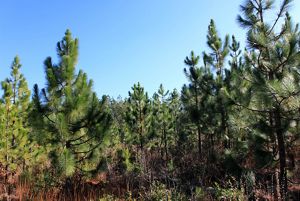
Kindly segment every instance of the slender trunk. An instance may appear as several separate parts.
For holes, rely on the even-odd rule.
[[[5,174],[5,183],[7,187],[8,200],[9,200],[10,192],[10,185],[8,184],[9,170],[9,152],[8,154],[9,150],[9,131],[8,133],[9,127],[9,122],[10,120],[9,115],[10,111],[8,105],[6,108],[6,121],[5,130],[6,146],[6,154],[5,159],[6,157]]]
[[[162,132],[161,141],[159,143],[159,148],[161,157],[163,160],[164,154],[164,150],[163,146],[164,142],[164,137],[163,130],[160,132]]]
[[[198,148],[199,156],[201,156],[202,152],[202,145],[201,134],[201,130],[199,122],[197,125],[198,139]]]
[[[166,161],[168,160],[168,156],[167,141],[166,130],[165,126],[166,128],[165,124],[163,129],[164,143],[164,147],[165,151]]]
[[[219,109],[221,110],[219,110],[221,117],[221,124],[220,126],[221,128],[220,132],[222,136],[227,135],[228,138],[227,120],[226,110],[222,96],[220,96],[220,91],[223,85],[223,79],[224,75],[223,74],[223,70],[221,65],[219,65],[220,70],[219,79],[220,83],[218,85],[217,90],[217,94],[218,98],[217,98],[219,106],[220,106]],[[229,140],[225,139],[224,138],[223,143],[224,147],[226,148],[230,148],[230,144]],[[220,59],[216,60],[218,61]],[[221,57],[217,57],[219,58]]]
[[[272,147],[271,146],[273,154],[274,155],[275,155],[277,151],[277,143],[275,138],[273,137],[276,136],[276,133],[274,129],[275,125],[274,124],[274,112],[269,112],[269,122],[271,130],[272,135],[271,138],[273,141],[272,143],[271,141]],[[279,170],[275,169],[274,176],[275,177],[273,181],[274,189],[274,200],[276,201],[280,200],[280,185],[278,171]],[[269,142],[268,143],[269,145]]]
[[[143,148],[143,124],[142,115],[142,111],[140,108],[139,113],[139,124],[140,122],[139,129],[139,137],[140,139],[139,138],[140,144],[140,148],[142,152]]]
[[[278,143],[279,156],[280,168],[279,177],[280,189],[281,199],[284,201],[287,193],[287,183],[286,164],[286,151],[284,139],[284,135],[281,122],[281,117],[279,109],[277,108],[275,112],[275,117],[276,135]]]
[[[273,152],[273,156],[276,152],[276,141],[274,136],[275,136],[274,126],[273,113],[274,112],[269,112],[269,123],[271,130],[270,142],[269,140],[268,143],[268,150]]]
[[[197,111],[197,122],[196,120],[197,126],[198,142],[198,149],[199,157],[200,157],[202,153],[202,149],[201,145],[202,147],[201,136],[201,131],[199,117],[200,119],[199,112],[199,104],[198,95],[197,86],[195,83],[195,102],[197,110],[196,113]]]
[[[214,153],[214,134],[210,134],[210,139],[211,143],[210,147],[211,149],[211,153],[210,153],[213,157]]]
[[[5,155],[6,160],[6,164],[5,168],[6,172],[5,181],[7,181],[8,177],[9,161],[9,157],[8,153],[9,147],[9,135],[8,137],[9,133],[8,135],[9,123],[9,109],[7,106],[6,111],[6,121],[5,130],[6,150],[6,157]]]
[[[141,127],[140,129],[139,137],[140,139],[140,149],[143,150],[143,142],[142,138]]]
[[[270,115],[271,118],[270,123],[274,125],[271,129],[275,128],[274,132],[276,140],[275,139],[275,148],[276,146],[276,142],[277,140],[277,147],[279,154],[279,161],[280,165],[279,170],[279,175],[278,175],[277,171],[275,172],[276,178],[277,176],[279,177],[275,179],[278,184],[279,182],[279,188],[281,189],[278,189],[278,185],[276,185],[276,187],[275,194],[278,200],[285,200],[285,199],[287,192],[287,185],[286,164],[286,155],[284,138],[284,134],[282,126],[280,110],[277,105],[275,107],[276,109],[271,112]],[[274,80],[274,73],[271,71],[268,76],[269,76],[269,80]],[[274,122],[273,120],[274,117]]]
[[[226,113],[223,103],[222,99],[220,102],[221,106],[221,130],[222,134],[227,135],[228,135],[227,130],[226,115]],[[224,146],[226,148],[230,148],[230,146],[229,139],[225,139]]]
[[[280,185],[279,172],[277,168],[275,170],[275,180],[274,185],[275,183],[275,188],[274,197],[275,201],[277,201],[281,200],[280,189]]]

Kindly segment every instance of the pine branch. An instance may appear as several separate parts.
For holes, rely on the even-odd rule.
[[[89,138],[88,139],[78,143],[72,144],[70,145],[74,146],[78,146],[86,143],[95,138],[95,136]],[[84,135],[82,136],[81,137],[74,140],[69,140],[70,143],[83,139],[81,138],[87,136],[85,135]]]
[[[283,13],[286,9],[289,3],[291,3],[291,0],[284,0],[282,5],[279,11],[279,13],[278,13],[274,23],[273,24],[271,28],[268,33],[268,35],[272,32],[279,20],[282,16]]]
[[[253,112],[263,113],[267,113],[272,111],[270,110],[262,110],[251,108],[248,107],[238,103],[232,100],[234,105],[245,108],[246,109]]]

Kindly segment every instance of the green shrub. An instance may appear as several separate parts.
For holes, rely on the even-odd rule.
[[[243,201],[248,199],[245,196],[243,191],[232,185],[228,188],[223,188],[216,184],[216,191],[218,198],[218,200],[230,200]]]
[[[170,188],[168,189],[165,184],[159,182],[155,182],[152,184],[151,185],[149,193],[146,193],[144,198],[143,199],[143,200],[156,201],[167,201],[165,200],[172,201],[184,201],[188,200],[186,196],[182,193],[173,188]]]
[[[104,195],[103,197],[98,200],[100,201],[116,201],[117,199],[112,195]]]

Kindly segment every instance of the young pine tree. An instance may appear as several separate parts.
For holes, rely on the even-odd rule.
[[[145,92],[143,87],[139,83],[134,85],[132,88],[132,92],[129,92],[129,94],[127,112],[126,116],[127,116],[126,120],[131,134],[133,144],[137,144],[142,152],[147,141],[150,123],[150,101],[148,97],[148,94]]]
[[[5,167],[6,173],[6,179],[9,175],[13,175],[17,170],[22,171],[25,167],[30,165],[31,159],[33,152],[31,151],[32,145],[28,138],[30,130],[27,119],[28,119],[29,107],[30,90],[28,88],[26,80],[20,72],[21,65],[20,60],[18,56],[16,56],[13,61],[11,68],[11,76],[4,81],[1,82],[3,93],[1,108],[2,112],[0,125],[1,123],[0,152],[0,163]]]
[[[172,116],[168,98],[169,91],[165,91],[165,90],[162,84],[161,84],[158,90],[158,92],[154,93],[153,98],[153,124],[152,129],[154,132],[156,137],[159,138],[158,143],[159,141],[159,146],[161,149],[162,156],[164,156],[168,161],[168,149],[169,143],[171,139],[171,132],[175,132],[172,128]]]
[[[78,60],[78,39],[73,39],[69,30],[67,30],[63,39],[57,45],[58,64],[54,64],[49,56],[44,62],[46,75],[47,87],[40,91],[36,84],[34,90],[33,101],[35,106],[32,114],[33,120],[33,124],[37,130],[35,137],[41,145],[50,145],[51,147],[49,154],[54,168],[59,175],[68,177],[73,175],[76,170],[81,170],[81,173],[97,169],[97,166],[100,161],[101,150],[100,146],[105,138],[107,129],[110,124],[110,116],[107,107],[107,98],[104,96],[100,101],[92,90],[93,84],[81,70],[77,73],[75,68]]]
[[[188,79],[189,83],[188,85],[184,85],[182,89],[181,99],[183,104],[183,107],[188,113],[192,122],[195,124],[198,141],[198,148],[199,156],[203,155],[202,154],[203,138],[209,136],[213,137],[214,131],[211,129],[215,123],[213,119],[214,107],[214,97],[213,90],[215,86],[213,76],[209,69],[204,67],[199,67],[198,64],[199,60],[199,56],[195,56],[193,52],[191,52],[191,56],[186,58],[184,62],[190,68],[185,68],[184,71],[185,74]]]
[[[215,97],[216,117],[220,118],[218,119],[219,124],[217,132],[219,134],[219,138],[223,139],[224,144],[226,149],[228,147],[227,140],[231,134],[229,132],[230,128],[228,120],[228,110],[229,106],[227,101],[226,96],[224,96],[222,92],[227,86],[225,85],[229,83],[229,69],[226,69],[225,62],[228,55],[230,51],[229,40],[229,35],[226,35],[224,41],[222,41],[218,34],[215,22],[211,19],[208,29],[207,40],[207,44],[211,52],[208,54],[203,52],[204,62],[207,67],[212,67],[212,70],[216,72],[215,83]]]
[[[248,97],[248,101],[237,103],[246,109],[255,116],[256,121],[254,134],[261,136],[260,139],[264,139],[265,151],[272,147],[274,155],[273,159],[279,158],[279,179],[280,193],[276,196],[285,201],[288,189],[287,168],[287,146],[292,146],[292,140],[297,134],[293,128],[292,122],[299,118],[299,102],[300,98],[299,89],[299,54],[300,34],[298,29],[298,25],[293,24],[287,11],[292,1],[290,0],[283,0],[275,17],[273,20],[269,20],[270,12],[275,6],[274,1],[264,0],[257,1],[251,0],[247,0],[241,7],[242,14],[238,16],[238,20],[242,27],[247,28],[247,42],[248,48],[245,57],[245,70],[241,76],[247,84],[243,84],[249,88],[244,91],[244,97]],[[293,136],[287,139],[287,135]],[[266,146],[271,144],[273,146]]]

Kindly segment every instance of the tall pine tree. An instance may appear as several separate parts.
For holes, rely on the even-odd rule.
[[[243,91],[244,97],[247,97],[243,103],[238,101],[238,105],[254,115],[256,122],[253,126],[252,135],[259,136],[260,141],[265,144],[264,152],[269,151],[268,145],[272,144],[273,159],[279,158],[279,184],[280,188],[277,196],[282,200],[287,199],[288,184],[287,173],[287,145],[292,146],[290,141],[287,137],[287,135],[297,136],[293,128],[292,120],[299,118],[299,64],[300,60],[299,35],[298,25],[294,26],[287,11],[292,1],[290,0],[283,0],[275,17],[272,21],[268,19],[270,12],[275,7],[274,1],[264,0],[257,1],[251,0],[247,0],[241,7],[242,14],[238,16],[238,20],[241,26],[247,29],[247,51],[245,54],[245,70],[241,77],[248,87]]]
[[[73,175],[77,169],[83,172],[97,169],[100,158],[101,150],[100,146],[105,138],[110,122],[110,116],[107,107],[107,98],[104,96],[100,101],[92,90],[93,82],[87,78],[87,75],[80,70],[77,74],[75,69],[78,58],[78,39],[73,39],[69,30],[67,30],[63,39],[57,45],[58,64],[54,64],[49,56],[44,62],[46,75],[47,87],[40,91],[37,85],[34,86],[34,90],[33,101],[35,105],[33,113],[33,124],[40,131],[36,133],[36,138],[41,145],[51,144],[51,150],[48,154],[52,160],[52,164],[57,173],[68,177]]]
[[[0,163],[5,167],[6,173],[6,179],[9,175],[13,175],[17,170],[21,171],[29,166],[33,156],[33,153],[30,149],[32,148],[32,144],[29,139],[29,134],[30,130],[27,119],[28,119],[30,92],[28,88],[26,79],[24,77],[20,72],[21,65],[20,60],[18,56],[16,56],[13,61],[11,68],[11,76],[4,81],[1,82],[3,93],[1,108],[2,109],[1,120],[0,125],[1,123],[0,154]]]
[[[128,104],[127,111],[127,118],[126,118],[129,129],[132,137],[132,141],[133,143],[138,145],[142,151],[147,141],[150,123],[150,100],[149,100],[147,92],[145,92],[143,87],[142,87],[139,82],[132,87],[132,92],[129,92]]]

